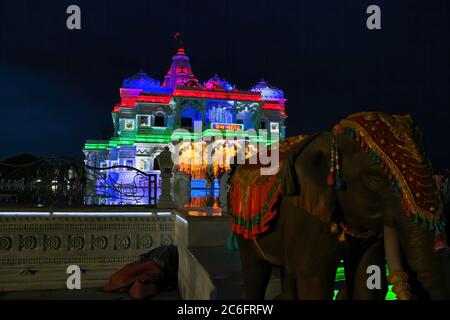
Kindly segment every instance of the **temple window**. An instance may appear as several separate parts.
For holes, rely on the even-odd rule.
[[[161,112],[159,112],[155,114],[154,119],[154,126],[157,127],[164,127],[166,126],[165,119],[165,114]]]
[[[267,129],[266,124],[266,122],[265,121],[261,121],[260,124],[260,129]]]
[[[238,124],[242,124],[244,125],[244,129],[248,129],[250,126],[250,121],[251,113],[247,111],[246,110],[239,112],[236,116],[236,121]]]
[[[180,126],[183,128],[191,128],[193,127],[193,123],[192,118],[184,117],[183,116],[180,120]]]
[[[113,167],[118,165],[117,161],[111,161],[110,166]],[[111,169],[111,171],[116,172],[118,171],[118,168],[115,168]]]
[[[121,126],[121,130],[130,131],[134,130],[135,128],[135,121],[132,119],[122,119],[120,120]]]
[[[277,122],[271,122],[270,125],[270,131],[273,132],[279,132],[279,123]]]
[[[127,167],[133,167],[133,160],[129,159],[127,159],[125,163]],[[132,170],[131,168],[127,168],[127,171],[131,171]]]
[[[140,170],[145,172],[150,170],[150,158],[146,157],[139,157],[137,161],[137,168]]]
[[[202,121],[202,112],[198,109],[195,108],[191,106],[188,107],[183,109],[180,113],[180,123],[181,127],[186,128],[192,128],[194,124],[194,121]]]
[[[139,127],[150,127],[151,125],[151,120],[150,116],[146,115],[139,115],[138,118]]]

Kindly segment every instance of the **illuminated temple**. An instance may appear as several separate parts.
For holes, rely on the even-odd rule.
[[[155,157],[167,146],[172,149],[174,145],[172,135],[175,129],[186,129],[192,135],[195,127],[201,125],[201,136],[208,129],[217,129],[224,133],[224,142],[221,152],[236,152],[236,141],[255,138],[250,136],[248,129],[266,129],[268,133],[277,133],[282,140],[285,135],[285,97],[283,91],[271,86],[262,80],[249,90],[241,90],[216,75],[202,84],[195,76],[184,48],[181,45],[172,59],[170,67],[162,83],[142,71],[124,80],[120,89],[120,102],[115,105],[112,114],[115,134],[108,140],[87,140],[83,149],[86,164],[93,167],[131,166],[145,172],[159,170]],[[191,162],[194,148],[205,148],[206,143],[194,144],[183,140],[184,147],[180,149],[180,160],[177,168],[195,179],[201,179],[205,177],[206,163],[198,164]],[[227,169],[228,164],[214,163],[214,172],[216,176],[220,169]]]

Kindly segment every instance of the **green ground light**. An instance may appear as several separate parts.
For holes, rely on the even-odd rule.
[[[110,147],[114,148],[120,145],[132,145],[136,142],[143,143],[168,143],[172,141],[177,141],[181,139],[181,141],[194,141],[195,136],[192,132],[187,133],[179,132],[174,133],[170,132],[162,131],[160,132],[154,132],[151,134],[133,134],[129,137],[123,138],[114,137],[107,141],[96,142],[88,141],[84,147],[87,150],[104,150]],[[270,136],[264,137],[265,136],[250,135],[245,132],[230,132],[222,131],[223,138],[239,138],[243,139],[247,138],[254,143],[262,142],[270,146],[272,142]],[[202,132],[201,136],[196,138],[200,140],[206,137],[214,136],[214,132],[206,130]]]
[[[345,281],[345,278],[344,267],[339,267],[337,271],[335,281],[338,282]],[[396,300],[396,295],[392,290],[392,285],[389,285],[388,288],[388,292],[386,296],[386,300]],[[334,295],[333,299],[335,300],[338,292],[340,290],[334,290]],[[386,268],[386,269],[388,273],[388,268]]]

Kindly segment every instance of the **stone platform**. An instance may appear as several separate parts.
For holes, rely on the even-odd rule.
[[[174,244],[174,214],[170,211],[151,211],[147,208],[117,208],[110,207],[106,208],[93,208],[76,210],[54,211],[50,212],[37,209],[0,210],[0,292],[39,290],[55,290],[66,289],[67,271],[68,265],[78,265],[82,271],[81,278],[81,288],[97,288],[104,285],[110,275],[126,264],[138,260],[139,256],[159,246]]]
[[[117,300],[130,299],[127,292],[111,293],[102,292],[99,288],[105,284],[110,275],[127,263],[138,260],[140,255],[158,246],[173,244],[177,245],[180,259],[178,279],[179,283],[179,291],[161,293],[154,299],[189,299],[198,300],[221,299],[243,299],[245,290],[241,272],[239,252],[226,250],[226,242],[230,234],[229,217],[223,216],[219,208],[183,208],[169,211],[151,210],[147,208],[126,207],[115,207],[51,212],[35,209],[0,210],[0,299],[41,299],[50,300],[59,299]],[[82,271],[82,290],[70,290],[66,289],[67,267],[72,264],[79,265]],[[279,274],[275,271],[269,286],[267,298],[271,299],[279,293],[280,287]]]

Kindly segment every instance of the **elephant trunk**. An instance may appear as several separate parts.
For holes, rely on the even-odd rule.
[[[399,222],[399,232],[403,250],[413,279],[413,286],[416,287],[416,283],[420,289],[415,293],[420,297],[434,299],[450,299],[450,257],[447,252],[442,252],[436,253],[434,249],[435,241],[435,235],[433,231],[428,230],[424,227],[418,225],[409,217],[403,216]]]

